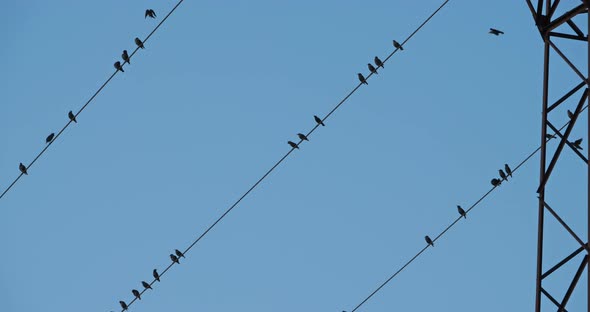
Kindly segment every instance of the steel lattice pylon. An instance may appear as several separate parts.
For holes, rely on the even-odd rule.
[[[588,288],[586,295],[586,308],[590,312],[590,263],[588,259],[590,248],[588,242],[590,238],[590,198],[586,195],[586,210],[574,212],[585,218],[586,233],[576,232],[561,218],[557,208],[553,210],[545,196],[547,183],[563,150],[567,146],[586,163],[588,187],[590,187],[590,168],[587,157],[582,154],[576,144],[568,139],[586,103],[590,101],[588,94],[588,90],[590,70],[590,39],[581,29],[578,21],[582,20],[587,33],[590,26],[590,15],[588,11],[590,0],[563,0],[538,0],[534,5],[530,0],[526,1],[544,42],[543,104],[542,115],[540,171],[540,183],[537,191],[539,196],[536,283],[535,312],[541,312],[543,299],[546,298],[556,306],[549,304],[543,307],[546,310],[567,311],[566,306],[584,271],[586,269]],[[579,244],[577,248],[559,262],[545,264],[550,269],[544,269],[543,260],[545,243],[544,238],[544,231],[546,223],[545,216],[548,211],[547,218],[554,218],[571,236]],[[550,57],[556,58],[564,61],[565,66],[580,78],[579,83],[553,103],[549,102],[550,77],[549,72]],[[552,292],[560,292],[566,289],[545,288],[544,279],[560,269],[564,264],[575,261],[578,267],[569,284],[562,298],[556,298]],[[587,55],[587,68],[583,71],[574,64],[555,42],[558,37],[560,41],[564,40],[577,42]],[[569,123],[562,134],[551,122],[549,117],[554,109],[563,104],[568,105],[572,112]],[[556,149],[549,154],[547,148],[547,138],[555,132],[559,141]],[[590,132],[586,128],[586,140],[590,140]],[[556,14],[557,10],[564,14]],[[590,116],[589,110],[585,113]]]

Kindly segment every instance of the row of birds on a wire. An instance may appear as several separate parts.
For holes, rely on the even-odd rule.
[[[127,50],[123,50],[121,57],[122,57],[123,62],[122,64],[119,60],[114,63],[114,67],[119,71],[124,72],[123,65],[126,63],[130,64],[130,57]],[[155,19],[157,16],[154,10],[152,9],[146,9],[145,13],[144,18],[151,17],[149,18]],[[138,48],[144,49],[145,48],[143,42],[137,36],[134,40],[134,41]]]

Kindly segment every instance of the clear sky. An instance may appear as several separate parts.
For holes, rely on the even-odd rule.
[[[313,115],[323,116],[358,83],[357,72],[367,73],[367,63],[392,52],[392,38],[402,42],[443,0],[349,1],[185,1],[121,72],[0,202],[0,312],[73,311],[120,311],[118,300],[131,301],[131,288],[141,289],[140,280],[151,280],[152,268],[164,269],[174,248],[184,249],[290,148],[286,143],[314,126]],[[514,166],[540,144],[542,42],[524,0],[475,1],[453,0],[369,81],[272,174],[130,310],[135,311],[349,311],[425,245],[424,235],[435,236],[457,217],[456,205],[469,206],[491,187],[489,181],[506,162]],[[123,49],[134,50],[134,37],[144,38],[177,1],[168,0],[40,1],[2,1],[0,64],[0,190],[18,176],[18,162],[29,163],[45,144],[45,137],[65,125],[68,110],[78,110],[113,71]],[[358,311],[530,311],[534,303],[537,215],[538,156],[534,158]],[[583,218],[574,208],[586,206],[585,165],[567,148],[549,187],[548,200],[575,229],[585,230]],[[578,248],[552,221],[546,267]],[[557,298],[562,298],[578,260],[547,282]],[[556,60],[553,73],[562,73],[552,97],[580,82]],[[563,47],[581,67],[586,65],[584,45],[567,44]],[[586,307],[585,287],[581,286],[569,303],[570,312]],[[563,125],[577,98],[556,113],[554,124]],[[584,115],[571,136],[582,137],[588,121]],[[157,20],[143,19],[147,7],[156,10]],[[490,26],[506,31],[503,37],[488,35]],[[577,1],[561,1],[564,7]]]

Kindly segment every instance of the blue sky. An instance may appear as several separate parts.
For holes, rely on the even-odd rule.
[[[175,248],[184,249],[289,149],[287,141],[314,127],[313,115],[325,116],[358,82],[356,77],[377,54],[382,59],[393,50],[391,39],[403,40],[440,4],[440,0],[409,1],[238,1],[229,5],[213,1],[186,1],[145,45],[78,119],[0,202],[0,248],[4,251],[0,266],[0,311],[119,311],[118,300],[130,301],[141,280],[151,280],[151,270],[168,266],[168,256]],[[456,204],[468,207],[490,188],[489,181],[506,162],[514,166],[540,144],[542,42],[524,1],[497,0],[482,7],[481,1],[452,1],[420,32],[372,78],[272,174],[130,310],[135,311],[349,311],[425,245],[424,235],[435,236],[457,217]],[[2,3],[1,95],[0,116],[0,189],[6,187],[18,174],[18,162],[28,163],[43,148],[45,136],[66,124],[68,110],[78,110],[111,73],[123,49],[133,50],[133,38],[146,36],[176,1],[114,1],[86,2],[57,0]],[[534,303],[536,250],[538,157],[534,157],[518,172],[378,294],[358,311],[530,311]],[[548,200],[575,229],[584,230],[583,218],[572,209],[585,203],[585,165],[567,149],[549,185]],[[551,221],[547,263],[558,261],[578,246]],[[556,60],[551,71],[560,75],[551,98],[580,82]],[[546,282],[561,299],[578,261]],[[581,67],[585,66],[584,46],[566,43],[563,47]],[[572,312],[586,305],[583,286],[577,289],[568,306]],[[576,98],[554,115],[557,126],[567,121],[565,110],[575,107]],[[584,115],[571,136],[582,137],[588,120]],[[155,9],[158,20],[145,20],[143,15],[146,8]],[[491,26],[507,33],[499,38],[486,33]]]

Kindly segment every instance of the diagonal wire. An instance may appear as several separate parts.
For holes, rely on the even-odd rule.
[[[185,249],[182,253],[185,254],[188,252],[223,219],[251,192],[271,173],[296,149],[298,149],[300,144],[305,140],[300,138],[297,147],[293,147],[281,158],[239,198],[215,221]],[[402,42],[402,46],[408,41],[451,0],[446,0]],[[326,120],[345,102],[364,84],[360,82],[323,118],[321,120],[322,124]],[[395,48],[383,61],[383,63],[387,62],[400,48]],[[161,272],[160,277],[167,273],[175,263],[172,262]],[[317,123],[305,136],[308,137],[321,125]],[[133,298],[126,307],[131,306],[138,298]],[[370,73],[366,78],[367,81],[374,73]],[[154,284],[157,280],[153,279],[150,286]],[[142,295],[147,289],[141,291],[140,295]],[[123,308],[122,311],[127,310]]]
[[[400,273],[424,252],[431,245],[426,245],[422,249],[386,280],[381,284],[370,294],[357,305],[351,312],[355,312],[372,297],[378,292]],[[466,214],[468,213],[484,200],[487,196],[495,190],[499,186],[494,186],[489,190],[482,196],[473,204],[466,210]],[[441,237],[461,220],[462,216],[459,216],[438,235],[433,239],[433,242],[437,241]],[[539,146],[515,167],[512,171],[514,173],[536,154],[541,148],[541,146]],[[566,122],[562,127],[558,129],[560,131],[568,125],[572,120]],[[547,142],[556,137],[556,134],[546,138],[546,142]],[[580,112],[581,112],[588,108],[587,104]]]
[[[37,161],[60,136],[70,125],[73,122],[70,119],[63,127],[54,137],[37,155],[26,167],[27,170]],[[107,85],[114,77],[120,70],[117,70],[111,74],[111,75],[98,89],[76,113],[75,113],[74,117],[78,117],[78,116],[96,97]],[[180,0],[171,10],[144,39],[143,43],[147,42],[150,38],[168,18],[177,8],[184,0]],[[6,194],[18,181],[18,180],[25,174],[21,172],[13,181],[0,195],[1,200]],[[140,48],[141,47],[136,47],[134,51],[130,54],[129,58],[133,57]],[[125,64],[123,62],[122,68]]]

